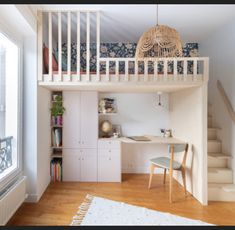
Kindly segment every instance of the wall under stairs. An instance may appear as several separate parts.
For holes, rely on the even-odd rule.
[[[231,155],[222,152],[222,141],[218,139],[218,133],[221,129],[213,126],[212,107],[211,103],[208,106],[208,201],[235,201],[235,186],[233,183],[233,173],[232,169],[228,168],[228,161],[231,160]]]

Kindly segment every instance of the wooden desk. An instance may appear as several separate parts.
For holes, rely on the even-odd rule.
[[[167,138],[158,136],[143,135],[150,139],[150,141],[136,141],[126,137],[123,137],[116,139],[119,140],[124,143],[137,144],[145,144],[143,143],[150,144],[165,144],[169,145],[174,144],[182,144],[187,143],[183,141],[172,137]]]

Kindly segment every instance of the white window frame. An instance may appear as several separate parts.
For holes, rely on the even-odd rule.
[[[17,110],[18,114],[17,121],[17,127],[18,125],[17,132],[17,168],[16,168],[2,178],[0,180],[0,192],[15,180],[21,176],[22,176],[23,172],[23,159],[22,152],[23,148],[22,144],[23,128],[23,118],[22,114],[23,108],[23,59],[23,41],[19,35],[20,34],[16,34],[0,22],[0,32],[16,45],[18,48],[18,97],[17,106],[18,104]]]

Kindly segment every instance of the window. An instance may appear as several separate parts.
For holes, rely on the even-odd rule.
[[[19,45],[11,40],[2,33],[0,31],[0,189],[8,183],[20,173],[21,169],[21,128],[21,110],[20,101],[21,97],[20,90],[20,49]]]

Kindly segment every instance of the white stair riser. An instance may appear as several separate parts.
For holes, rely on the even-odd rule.
[[[221,160],[221,158],[209,157],[208,158],[208,167],[217,167],[226,168],[227,166],[227,159],[222,158]]]
[[[221,142],[217,142],[213,141],[212,142],[208,141],[208,152],[221,152],[222,151],[222,147]]]
[[[208,171],[208,183],[233,183],[233,179],[232,170],[217,170],[217,172],[214,172]]]
[[[235,201],[235,192],[227,192],[225,191],[221,188],[213,188],[215,187],[211,188],[209,185],[208,187],[208,200],[211,201]]]
[[[215,130],[212,130],[208,129],[208,140],[216,140],[217,138],[217,130],[213,129]]]

